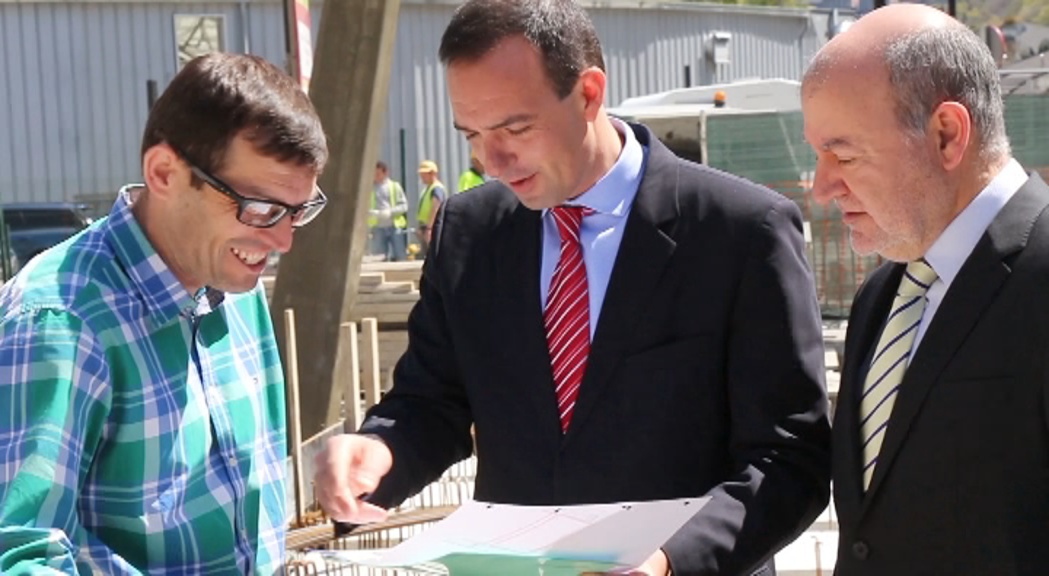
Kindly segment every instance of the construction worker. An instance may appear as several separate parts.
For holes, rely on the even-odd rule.
[[[471,188],[478,186],[486,182],[484,167],[480,161],[475,155],[471,154],[470,161],[470,167],[460,175],[458,182],[457,193],[460,193]]]
[[[372,242],[372,253],[383,255],[387,261],[398,261],[406,259],[407,231],[407,215],[408,207],[406,195],[400,183],[389,178],[387,165],[380,160],[376,165],[369,214],[368,224]]]
[[[430,235],[435,217],[442,202],[447,198],[446,186],[438,179],[439,172],[437,164],[429,159],[420,163],[418,171],[424,187],[419,197],[419,202],[417,214],[418,235],[420,242],[420,251],[423,256],[427,253],[430,240]]]

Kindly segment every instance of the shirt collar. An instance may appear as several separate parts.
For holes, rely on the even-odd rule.
[[[179,316],[189,317],[202,316],[217,307],[223,301],[223,292],[210,288],[202,288],[195,296],[190,294],[155,250],[135,218],[131,207],[145,189],[143,185],[127,185],[120,190],[116,201],[104,225],[104,233],[117,261],[127,273],[133,287],[146,306],[149,314],[159,326],[165,325]]]
[[[623,147],[619,156],[611,169],[583,194],[568,202],[567,205],[580,205],[588,207],[597,213],[621,217],[626,215],[639,187],[644,161],[644,152],[633,131],[625,122],[615,118],[610,118],[615,128],[623,139]]]
[[[1011,159],[1006,165],[991,181],[948,226],[924,256],[942,281],[949,286],[991,223],[1000,211],[1026,181],[1029,176],[1015,159]]]

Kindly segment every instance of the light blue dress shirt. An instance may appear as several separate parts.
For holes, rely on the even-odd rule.
[[[565,204],[580,205],[593,209],[594,213],[584,218],[581,225],[580,236],[587,275],[590,304],[590,336],[594,336],[612,270],[623,235],[629,213],[643,174],[646,152],[628,125],[618,120],[612,120],[624,143],[620,156],[610,170],[589,189],[581,195]],[[540,285],[542,307],[546,306],[550,283],[560,255],[560,238],[554,218],[548,209],[543,211],[543,246]]]

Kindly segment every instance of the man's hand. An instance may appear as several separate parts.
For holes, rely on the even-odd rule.
[[[619,576],[670,576],[670,568],[668,559],[661,549],[655,552],[644,564],[628,571],[610,573]],[[593,573],[585,573],[580,576],[600,576]]]
[[[386,444],[377,439],[355,434],[343,434],[328,439],[323,451],[316,456],[315,490],[318,501],[330,517],[337,521],[360,524],[382,521],[388,516],[386,510],[361,499],[375,490],[381,479],[392,467],[392,454]]]
[[[670,572],[669,560],[663,550],[659,549],[642,565],[629,574],[651,576],[669,576]]]

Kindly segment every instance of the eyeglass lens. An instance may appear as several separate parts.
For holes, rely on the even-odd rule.
[[[254,226],[266,226],[270,225],[283,217],[288,210],[282,206],[262,201],[246,201],[242,203],[242,209],[240,218],[243,223]]]
[[[245,224],[258,227],[267,227],[274,224],[287,215],[289,208],[263,201],[247,201],[243,202],[240,219]],[[291,222],[293,227],[300,227],[312,221],[321,211],[324,207],[324,203],[318,202],[314,204],[310,204],[302,207],[291,215]]]

